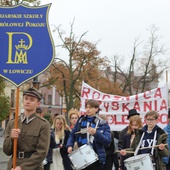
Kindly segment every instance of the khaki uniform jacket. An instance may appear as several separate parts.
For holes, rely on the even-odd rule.
[[[23,170],[42,170],[43,168],[42,163],[46,156],[48,151],[50,139],[50,125],[48,121],[38,116],[35,113],[28,118],[28,119],[22,116],[18,116],[18,127],[21,131],[21,132],[18,139],[17,146],[17,152],[28,152],[33,154],[28,158],[17,158],[16,163],[16,165],[21,167],[22,169]],[[14,120],[10,120],[5,131],[5,137],[3,145],[3,150],[6,155],[11,156],[11,157],[8,164],[7,170],[11,170],[12,166],[13,145],[13,139],[10,138],[11,131],[14,127]]]

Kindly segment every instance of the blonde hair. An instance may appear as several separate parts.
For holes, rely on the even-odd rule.
[[[60,115],[56,116],[53,122],[53,127],[55,131],[55,138],[60,139],[64,139],[64,133],[65,135],[64,130],[68,130],[71,131],[68,125],[67,125],[65,117],[63,115]],[[59,120],[62,124],[61,130],[58,131],[58,135],[56,135],[56,121]]]
[[[76,109],[73,108],[69,110],[68,115],[69,120],[70,120],[72,115],[74,114],[77,115],[78,119],[79,117],[79,111]]]
[[[129,124],[127,134],[131,134],[133,130],[132,129],[132,125],[135,121],[137,125],[138,125],[139,129],[143,127],[143,124],[140,116],[138,115],[134,115],[136,116],[132,116],[131,115]]]

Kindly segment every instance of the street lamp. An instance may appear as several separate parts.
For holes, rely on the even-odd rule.
[[[37,76],[33,78],[33,82],[31,83],[33,83],[33,87],[37,89],[38,91],[40,84],[40,82],[38,80],[38,76]]]

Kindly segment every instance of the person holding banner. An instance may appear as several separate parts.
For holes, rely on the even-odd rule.
[[[106,159],[106,157],[105,146],[109,146],[111,142],[111,131],[109,126],[107,122],[103,119],[98,116],[99,105],[98,101],[96,101],[92,99],[85,101],[85,103],[86,115],[82,115],[78,120],[72,131],[69,136],[68,142],[67,143],[68,153],[72,153],[75,141],[76,142],[77,142],[79,149],[83,146],[90,145],[98,156],[98,160],[96,161],[84,168],[84,170],[96,170],[94,169],[100,170],[104,170],[104,166]]]
[[[14,120],[9,121],[5,132],[5,136],[3,146],[3,150],[6,155],[11,156],[11,157],[8,164],[7,170],[43,170],[43,166],[42,163],[46,156],[48,151],[48,148],[50,140],[50,125],[48,121],[41,117],[36,114],[36,108],[41,105],[40,104],[40,100],[42,99],[42,95],[37,90],[33,88],[30,88],[24,92],[23,95],[23,103],[24,111],[18,118],[18,129],[14,129]],[[17,151],[16,166],[14,169],[12,164],[13,154],[13,143],[15,138],[17,138]]]
[[[153,167],[154,165],[155,170],[166,170],[165,164],[163,162],[162,158],[168,156],[169,154],[167,143],[167,136],[166,132],[157,125],[158,118],[158,114],[156,111],[150,110],[152,111],[147,112],[145,116],[146,125],[144,126],[142,130],[137,130],[137,132],[132,144],[130,148],[123,150],[120,151],[120,154],[124,156],[128,153],[129,154],[128,152],[133,151],[135,156],[139,154],[150,154],[152,159]]]

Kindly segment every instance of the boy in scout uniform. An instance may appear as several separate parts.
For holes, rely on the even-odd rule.
[[[37,90],[33,88],[30,88],[24,92],[23,95],[23,99],[24,113],[21,114],[18,118],[18,129],[14,129],[14,120],[10,120],[5,131],[5,137],[3,145],[3,150],[6,155],[11,156],[11,157],[8,164],[7,170],[44,170],[43,169],[42,163],[46,156],[48,151],[50,139],[50,123],[36,114],[36,108],[40,105],[40,101],[42,97],[42,96]],[[13,150],[13,140],[14,138],[18,138],[17,147],[17,154],[16,165],[15,169],[14,169],[12,164]]]

